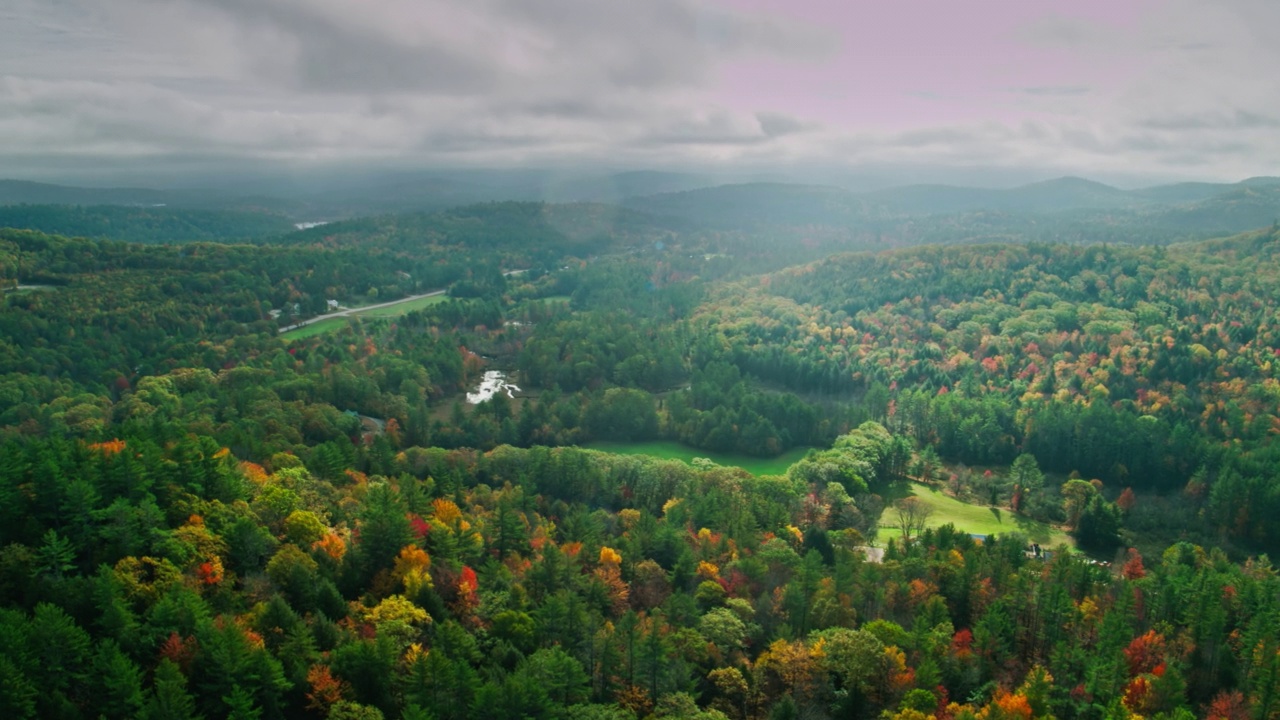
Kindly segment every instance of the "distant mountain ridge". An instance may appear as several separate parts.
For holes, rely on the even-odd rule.
[[[826,227],[888,227],[912,219],[977,216],[994,238],[1029,224],[1070,225],[1087,237],[1089,224],[1108,229],[1107,237],[1128,227],[1158,230],[1163,242],[1215,233],[1230,234],[1271,224],[1280,214],[1280,178],[1253,178],[1237,183],[1186,183],[1133,190],[1124,190],[1081,178],[1067,177],[1005,189],[992,189],[939,185],[911,185],[858,194],[838,187],[756,183],[724,186],[630,198],[623,205],[657,216],[681,217],[714,228],[811,225]],[[1188,237],[1180,238],[1177,233],[1186,230]]]
[[[21,205],[96,206],[151,208],[173,208],[234,211],[250,213],[261,213],[302,218],[309,218],[309,210],[305,204],[285,198],[204,190],[163,190],[147,188],[98,188],[70,186],[15,180],[0,180],[0,207]]]
[[[761,182],[726,185],[680,192],[629,198],[623,201],[623,207],[661,217],[680,217],[702,222],[710,226],[773,225],[789,225],[819,222],[826,224],[852,223],[866,218],[877,211],[875,204],[841,188],[829,186]]]
[[[150,206],[166,205],[174,200],[173,195],[165,191],[143,188],[91,188],[67,186],[18,180],[0,180],[0,205],[17,205],[21,204],[42,205],[52,204],[65,205],[105,205]]]
[[[647,170],[613,173],[566,173],[547,171],[485,171],[419,172],[314,184],[300,188],[282,188],[264,194],[258,186],[250,196],[236,190],[218,189],[196,190],[162,190],[146,188],[93,188],[14,180],[0,180],[0,205],[112,205],[146,207],[172,206],[284,213],[299,220],[334,219],[393,213],[433,211],[485,202],[526,201],[559,203],[594,202],[617,204],[627,197],[682,191],[725,183],[724,176]]]
[[[723,192],[722,188],[806,188],[832,196],[857,196],[861,205],[910,214],[936,214],[979,210],[1049,212],[1066,209],[1135,207],[1146,204],[1176,204],[1200,201],[1243,187],[1265,188],[1280,185],[1280,177],[1252,177],[1236,183],[1185,182],[1126,190],[1083,178],[1069,176],[1007,188],[986,188],[944,184],[910,184],[857,193],[837,185],[822,185],[793,182],[727,182],[722,175],[642,170],[612,173],[559,173],[547,171],[426,172],[346,183],[305,192],[257,193],[250,197],[226,190],[163,190],[141,187],[107,188],[82,187],[18,180],[0,180],[0,205],[33,204],[157,206],[170,205],[247,209],[256,205],[276,211],[291,208],[303,213],[315,206],[343,205],[356,214],[379,212],[429,211],[488,201],[599,202],[629,205],[658,204],[657,196],[693,192]],[[787,189],[788,198],[797,199],[800,193]]]
[[[1101,183],[1076,177],[1065,177],[1007,189],[990,189],[940,185],[919,185],[895,187],[862,195],[893,212],[912,214],[943,214],[980,210],[1030,212],[1050,212],[1080,208],[1115,208],[1131,206],[1134,202],[1127,192]]]
[[[611,173],[529,171],[422,172],[311,186],[309,195],[283,198],[266,196],[242,197],[229,192],[135,188],[85,188],[10,180],[0,181],[0,204],[13,225],[67,233],[82,225],[101,237],[133,238],[106,217],[121,215],[107,207],[137,208],[128,218],[134,231],[162,239],[169,226],[181,229],[182,239],[224,237],[243,228],[246,236],[264,237],[293,222],[436,212],[492,202],[601,203],[640,213],[660,227],[675,222],[686,228],[755,233],[784,228],[788,237],[839,236],[872,243],[969,242],[974,241],[1169,242],[1236,233],[1272,224],[1280,215],[1280,177],[1254,177],[1235,183],[1181,183],[1126,190],[1079,177],[1065,177],[1008,188],[984,188],[922,183],[857,193],[839,186],[772,182],[722,183],[720,175],[650,171]],[[196,210],[243,213],[242,217],[175,218],[182,213]],[[64,206],[76,222],[64,223],[55,208],[17,210],[21,205]],[[638,217],[620,223],[635,228]]]
[[[738,192],[744,196],[759,199],[759,190],[767,187],[786,188],[787,200],[795,200],[800,188],[808,188],[810,193],[823,196],[827,202],[910,215],[923,215],[978,211],[1029,212],[1052,212],[1081,209],[1131,209],[1154,204],[1176,205],[1202,201],[1249,188],[1263,190],[1280,186],[1280,178],[1266,177],[1252,178],[1236,183],[1182,183],[1129,190],[1124,190],[1080,177],[1064,177],[1005,189],[999,189],[933,184],[906,185],[859,193],[838,187],[781,183],[747,183],[628,198],[623,202],[628,206],[656,210],[697,204],[698,197],[724,199],[727,193]]]

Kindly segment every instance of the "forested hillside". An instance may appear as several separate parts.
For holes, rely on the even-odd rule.
[[[1214,243],[1165,248],[1083,247],[1051,245],[930,248],[890,254],[842,256],[771,276],[764,286],[733,288],[703,308],[701,320],[708,331],[719,330],[742,370],[800,392],[827,393],[867,389],[868,412],[948,457],[972,464],[1007,464],[1021,452],[1033,453],[1046,468],[1064,473],[1076,471],[1111,485],[1186,492],[1189,506],[1199,505],[1224,535],[1248,538],[1274,548],[1277,493],[1267,470],[1273,461],[1272,439],[1278,433],[1276,308],[1278,235],[1272,230]]]
[[[958,243],[867,252],[841,232],[717,228],[673,216],[587,204],[497,203],[432,213],[351,220],[251,244],[138,244],[0,229],[0,717],[693,719],[840,718],[927,720],[1280,717],[1280,576],[1264,553],[1280,550],[1276,436],[1280,431],[1280,236],[1274,228],[1209,242],[1174,244]],[[812,448],[783,474],[583,449],[597,442],[673,441],[704,451],[759,458]],[[351,317],[329,330],[284,340],[278,330],[306,317],[438,290],[446,293],[403,312]],[[984,537],[927,516],[922,488],[995,517],[1014,530]],[[520,389],[474,404],[465,398],[488,372],[501,372]],[[1030,535],[1050,528],[1075,546],[1039,547]]]
[[[614,206],[584,203],[561,205],[531,202],[497,202],[478,205],[470,205],[437,212],[370,217],[323,225],[298,232],[279,239],[282,244],[356,245],[367,248],[383,248],[401,251],[419,251],[432,246],[449,246],[471,255],[482,255],[497,250],[530,254],[528,260],[532,263],[534,255],[545,261],[555,261],[567,256],[585,256],[619,251],[635,244],[662,240],[676,231],[692,227],[688,222],[653,217]]]
[[[265,212],[191,209],[156,207],[130,207],[111,205],[77,206],[49,205],[0,205],[0,228],[19,228],[66,236],[148,243],[164,243],[198,241],[230,241],[279,235],[293,231],[293,223],[282,215]]]
[[[925,185],[909,186],[859,194],[835,187],[759,183],[723,186],[632,198],[625,202],[628,207],[657,216],[679,218],[719,232],[737,232],[807,243],[835,239],[847,249],[878,249],[908,245],[986,242],[1027,242],[1161,244],[1229,235],[1271,224],[1280,218],[1280,179],[1260,178],[1233,185],[1165,186],[1127,192],[1077,178],[1065,178],[1009,189],[989,189]]]
[[[45,183],[5,179],[0,181],[0,205],[109,205],[150,206],[164,204],[176,199],[171,193],[147,188],[95,188],[75,187]]]

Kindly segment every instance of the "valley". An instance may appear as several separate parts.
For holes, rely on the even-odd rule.
[[[0,3],[0,720],[1280,720],[1280,109],[1280,2],[993,2],[846,0],[497,0],[8,0]]]
[[[1233,211],[1266,198],[1267,184],[1125,192],[1065,181],[998,194],[922,187],[857,199],[828,188],[758,186],[688,189],[615,208],[597,204],[498,203],[346,220],[279,235],[155,244],[0,228],[0,279],[11,288],[0,308],[0,601],[11,640],[0,651],[0,670],[36,694],[13,715],[79,714],[95,698],[36,673],[39,639],[56,630],[72,650],[58,662],[99,696],[137,688],[125,709],[168,697],[221,711],[234,692],[272,716],[308,718],[318,702],[399,717],[648,717],[660,703],[683,703],[676,716],[757,720],[794,706],[813,716],[917,718],[926,704],[957,718],[996,718],[1015,697],[1054,707],[1054,717],[1106,717],[1118,706],[1169,719],[1241,693],[1268,693],[1277,586],[1266,557],[1280,548],[1275,522],[1280,328],[1280,238],[1274,225],[1199,241],[1218,221],[1165,224],[1170,213],[1203,213],[1224,192]],[[29,213],[84,229],[119,211]],[[556,681],[559,700],[533,688]],[[1088,218],[1106,210],[1110,231]],[[954,213],[910,216],[923,206]]]

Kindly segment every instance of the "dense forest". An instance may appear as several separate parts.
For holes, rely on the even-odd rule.
[[[0,228],[20,228],[67,236],[149,243],[166,243],[196,241],[228,241],[286,234],[294,229],[294,224],[279,214],[249,211],[103,205],[88,206],[34,205],[0,206]]]
[[[165,235],[123,242],[83,229],[138,210],[41,210],[80,238],[43,233],[44,220],[0,234],[0,716],[18,718],[624,718],[982,720],[1280,717],[1280,576],[1266,554],[1280,549],[1276,434],[1280,432],[1280,232],[1274,227],[1207,242],[1130,244],[1047,242],[1037,233],[977,245],[937,229],[897,239],[815,226],[807,231],[718,226],[649,207],[493,203],[443,211],[349,220],[290,234]],[[747,459],[809,448],[785,473],[757,475],[732,466],[590,450],[596,442],[666,442]],[[1054,527],[1071,543],[1043,548],[1020,530],[988,535],[929,519],[919,496],[927,489],[1029,528]],[[280,333],[300,320],[439,290],[446,293],[403,313],[352,315],[325,332]],[[472,404],[464,395],[495,370],[520,387]],[[1125,222],[1165,210],[1127,198]]]

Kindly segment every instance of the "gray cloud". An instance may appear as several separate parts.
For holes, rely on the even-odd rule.
[[[1014,89],[1019,103],[1042,122],[1040,138],[1017,132],[1004,140],[1014,157],[1056,159],[1088,173],[1095,168],[1159,168],[1172,173],[1204,174],[1207,168],[1216,179],[1280,173],[1271,158],[1280,157],[1280,75],[1262,70],[1280,64],[1280,49],[1264,30],[1280,23],[1280,5],[1270,0],[1162,0],[1140,13],[1122,30],[1105,28],[1076,18],[1052,17],[1022,29],[1016,37],[1030,47],[1047,48],[1087,58],[1098,68],[1081,86],[1080,94],[1028,88]]]
[[[471,0],[380,0],[355,4],[340,0],[119,0],[127,25],[147,28],[150,15],[162,7],[169,39],[223,33],[222,44],[238,55],[258,79],[296,90],[320,93],[375,93],[416,92],[477,95],[510,89],[573,83],[575,87],[648,88],[697,83],[705,79],[713,64],[727,55],[756,52],[811,55],[832,42],[824,33],[787,22],[770,21],[706,8],[689,0],[650,0],[640,3],[623,0]]]
[[[638,138],[634,143],[639,146],[690,145],[753,145],[767,141],[770,137],[759,122],[747,116],[740,116],[721,109],[709,112],[693,114],[675,119]]]
[[[815,129],[815,125],[790,115],[773,112],[759,112],[755,114],[761,131],[767,136],[773,138],[805,132]]]
[[[1222,111],[1154,117],[1143,120],[1140,125],[1149,128],[1163,130],[1209,130],[1232,129],[1269,129],[1280,128],[1280,117],[1238,109],[1233,112]]]
[[[735,12],[697,0],[469,0],[143,0],[13,0],[0,11],[0,158],[83,157],[86,163],[201,156],[289,162],[490,160],[570,156],[606,158],[625,148],[766,142],[804,130],[805,122],[776,111],[709,107],[701,97],[719,67],[730,60],[759,57],[813,60],[836,47],[832,33],[785,19]]]
[[[1002,82],[983,96],[942,81],[926,94],[929,112],[897,128],[862,120],[854,109],[843,126],[834,113],[817,122],[797,108],[776,105],[767,82],[752,97],[722,95],[718,84],[727,70],[832,61],[841,40],[831,30],[698,0],[8,0],[0,8],[0,165],[10,173],[52,172],[73,166],[139,167],[375,165],[490,164],[596,161],[625,165],[744,163],[762,167],[810,162],[1061,168],[1074,173],[1211,171],[1216,178],[1274,172],[1258,163],[1280,155],[1280,75],[1264,71],[1280,63],[1280,51],[1266,29],[1280,25],[1280,6],[1272,0],[1163,0],[1125,33],[1074,17],[1049,17],[1014,33],[1019,42],[1107,67],[1099,76],[1024,78]],[[857,98],[874,115],[876,98]],[[842,92],[838,84],[811,92]]]

